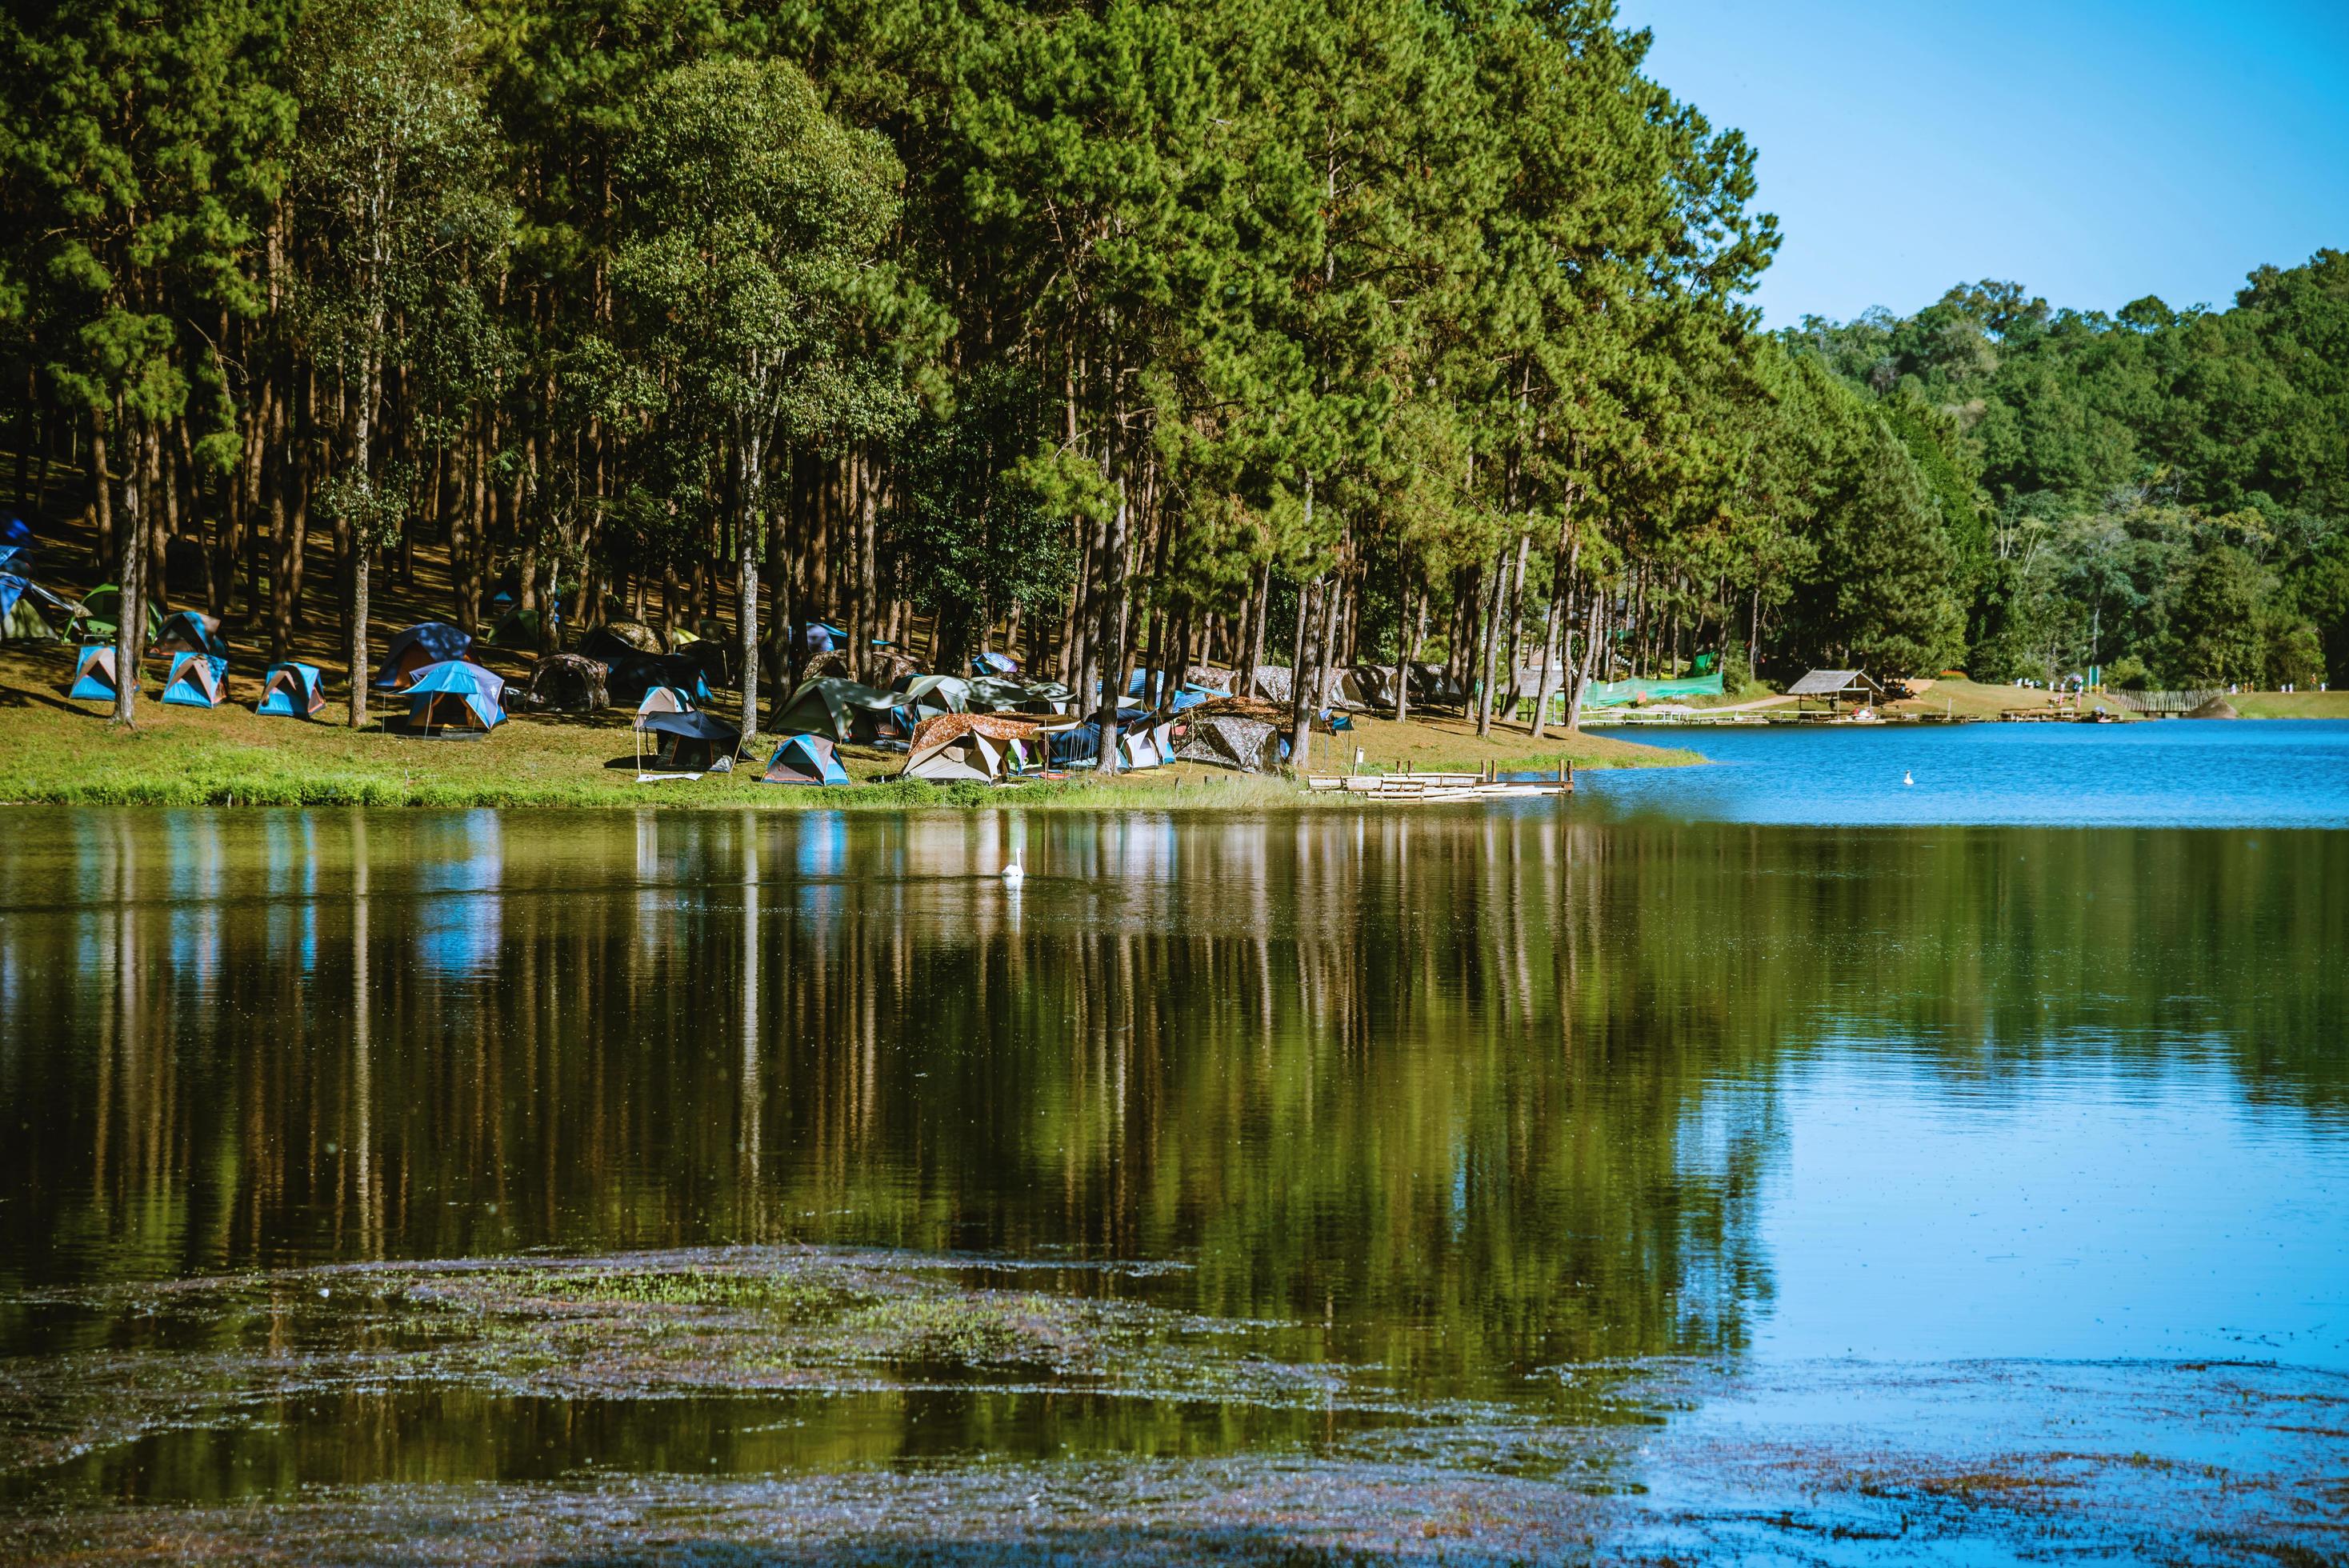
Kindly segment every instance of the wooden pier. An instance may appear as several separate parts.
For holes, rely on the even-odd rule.
[[[1480,772],[1413,772],[1407,768],[1400,773],[1309,775],[1306,781],[1310,794],[1338,794],[1365,801],[1413,803],[1481,801],[1566,795],[1574,792],[1573,764],[1562,761],[1554,776],[1501,778],[1496,766],[1489,764]]]

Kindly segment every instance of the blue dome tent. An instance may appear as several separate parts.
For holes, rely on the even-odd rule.
[[[119,682],[116,661],[116,649],[113,644],[85,645],[78,652],[75,681],[67,695],[76,700],[112,702],[117,696]]]
[[[762,777],[764,781],[782,784],[821,786],[845,786],[854,782],[838,760],[833,742],[812,733],[787,737],[776,748]]]
[[[326,703],[321,673],[315,665],[290,662],[270,665],[265,675],[262,699],[255,711],[260,716],[311,717],[320,711]]]
[[[428,736],[468,738],[485,734],[503,721],[503,679],[482,666],[460,660],[448,660],[427,665],[416,670],[404,693],[410,700],[409,725],[411,731]]]
[[[161,699],[165,704],[209,708],[218,706],[222,696],[227,660],[220,655],[189,650],[174,655]]]
[[[436,622],[412,625],[392,634],[384,661],[374,675],[375,686],[405,692],[424,669],[437,663],[464,662],[473,638],[455,625]]]
[[[219,622],[212,616],[194,611],[177,611],[168,616],[151,645],[152,651],[183,650],[209,655],[225,660],[229,651],[218,630]]]

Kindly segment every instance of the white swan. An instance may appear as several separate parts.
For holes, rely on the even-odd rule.
[[[1017,886],[1024,880],[1025,872],[1016,858],[1002,868],[1000,874],[1004,881],[1010,885]]]
[[[1910,770],[1904,770],[1902,783],[1903,787],[1913,787],[1913,778]]]

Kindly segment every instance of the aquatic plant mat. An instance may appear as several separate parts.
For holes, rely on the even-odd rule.
[[[1268,1563],[1776,1561],[1866,1563],[2091,1556],[2152,1562],[2324,1563],[2349,1553],[2349,1378],[2271,1366],[2205,1362],[1717,1365],[1673,1359],[1525,1369],[1521,1388],[1485,1401],[1414,1401],[1389,1367],[1346,1363],[1311,1324],[1226,1319],[1171,1307],[1186,1273],[1170,1265],[1021,1263],[821,1248],[768,1247],[304,1269],[144,1286],[23,1294],[2,1305],[50,1348],[0,1367],[0,1558],[77,1562],[619,1563]]]

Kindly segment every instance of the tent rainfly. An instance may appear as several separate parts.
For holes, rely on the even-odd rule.
[[[170,670],[169,680],[160,698],[166,704],[212,708],[222,700],[227,660],[222,656],[190,650],[174,655]]]
[[[977,676],[968,682],[968,707],[976,712],[1024,713],[1043,716],[1066,714],[1075,703],[1075,695],[1063,684],[1051,680],[1027,681],[1003,676]]]
[[[962,678],[940,675],[916,675],[899,682],[899,688],[913,704],[919,718],[926,718],[942,714],[967,712],[969,707],[969,684]]]
[[[485,734],[503,721],[503,678],[479,665],[460,659],[431,663],[416,669],[404,691],[410,702],[409,726],[411,731],[429,737],[467,737]]]
[[[54,641],[61,634],[57,628],[70,625],[77,614],[76,606],[17,573],[0,571],[0,641]]]
[[[306,664],[289,662],[271,665],[265,673],[262,699],[255,711],[259,716],[314,717],[326,704],[321,671],[316,667]]]
[[[1788,688],[1788,695],[1796,696],[1798,712],[1812,700],[1824,700],[1833,711],[1838,709],[1846,698],[1866,706],[1883,701],[1883,688],[1863,671],[1813,669]]]
[[[905,735],[907,727],[906,709],[912,707],[905,696],[830,676],[804,681],[775,716],[775,729],[783,734],[810,733],[824,736],[838,743],[869,743],[880,738]]]
[[[730,771],[740,743],[740,728],[711,715],[688,707],[680,712],[649,696],[634,724],[640,749],[647,737],[651,737],[657,766],[665,772],[698,775],[711,771]],[[642,749],[638,750],[639,782],[646,779]]]
[[[122,591],[116,584],[107,583],[93,589],[81,602],[81,621],[86,633],[95,638],[113,641],[119,630]],[[162,623],[160,613],[150,603],[146,606],[146,629],[150,641],[160,632]]]
[[[687,694],[696,701],[709,701],[712,693],[694,662],[686,655],[627,654],[609,662],[605,682],[606,693],[612,701],[623,703],[640,702],[646,694],[660,686],[672,686]]]
[[[666,651],[658,635],[649,627],[636,622],[614,622],[588,632],[579,644],[577,651],[581,655],[609,665],[632,654],[657,655]]]
[[[765,782],[795,785],[822,786],[846,786],[854,781],[838,760],[833,743],[818,735],[802,734],[787,737],[774,751],[762,776]]]
[[[405,692],[410,689],[422,671],[434,664],[463,662],[471,644],[472,636],[453,625],[438,622],[412,625],[392,634],[385,657],[373,680],[374,686]]]
[[[67,694],[71,699],[112,702],[119,689],[115,647],[111,643],[83,645],[78,652],[75,681]]]
[[[1279,756],[1278,732],[1287,716],[1272,704],[1248,698],[1221,698],[1193,707],[1169,727],[1172,758],[1251,772],[1266,771],[1278,765]]]
[[[225,658],[229,651],[219,634],[219,622],[213,616],[194,611],[181,611],[171,614],[152,645],[154,651],[184,650]]]
[[[902,777],[945,782],[958,780],[992,782],[999,779],[1015,754],[1014,748],[1036,737],[1039,727],[1031,720],[999,715],[947,714],[927,718],[916,728]]]
[[[493,646],[514,649],[531,649],[538,645],[541,625],[540,611],[516,607],[506,611],[493,626],[489,640]],[[558,612],[553,618],[554,625],[560,626],[561,617]]]
[[[593,714],[610,706],[604,666],[592,659],[573,654],[555,654],[543,656],[533,665],[524,701],[533,711],[557,710]]]

